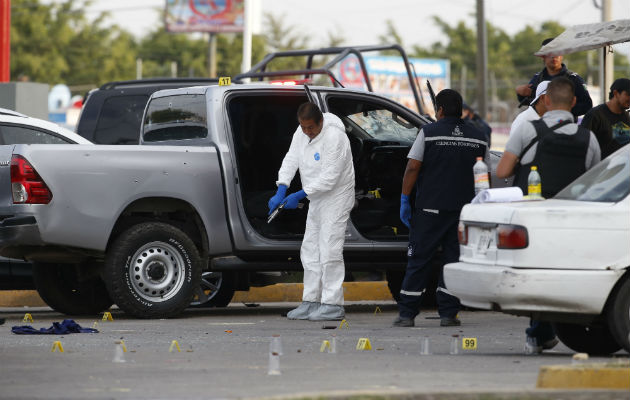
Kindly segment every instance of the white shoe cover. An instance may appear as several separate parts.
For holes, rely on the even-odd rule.
[[[345,316],[345,311],[343,306],[339,305],[322,304],[319,308],[313,312],[308,316],[308,320],[313,321],[335,321],[342,320]]]
[[[320,303],[303,301],[301,305],[287,313],[287,318],[293,320],[304,320],[308,319],[309,315],[314,312],[320,307]]]

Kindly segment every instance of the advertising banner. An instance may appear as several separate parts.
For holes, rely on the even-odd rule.
[[[242,32],[244,21],[244,0],[166,0],[165,19],[165,26],[167,31],[172,32]]]
[[[411,109],[418,111],[403,59],[398,56],[364,56],[367,71],[374,92],[387,96]],[[425,113],[433,114],[433,108],[425,80],[429,79],[436,94],[443,89],[450,87],[450,61],[446,59],[432,59],[408,58],[413,67],[412,75],[415,69],[417,83],[420,87]],[[335,73],[344,87],[368,90],[363,76],[358,58],[354,55],[349,55],[340,62]]]

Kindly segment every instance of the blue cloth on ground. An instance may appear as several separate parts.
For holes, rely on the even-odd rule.
[[[58,335],[76,333],[98,333],[99,331],[93,328],[84,328],[71,319],[66,319],[60,323],[55,321],[50,328],[41,328],[38,330],[29,325],[19,326],[12,326],[12,333],[17,334],[33,334],[37,335],[48,334],[56,334]]]

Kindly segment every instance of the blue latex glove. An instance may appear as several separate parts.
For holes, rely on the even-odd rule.
[[[411,211],[412,213],[409,197],[408,195],[401,194],[400,217],[401,221],[410,229]]]
[[[284,207],[286,209],[293,209],[297,208],[299,201],[303,199],[307,196],[303,189],[299,191],[291,194],[284,199],[282,203],[285,204]]]
[[[268,214],[270,214],[281,204],[285,197],[286,196],[287,186],[283,184],[279,185],[276,193],[268,202],[269,212]]]

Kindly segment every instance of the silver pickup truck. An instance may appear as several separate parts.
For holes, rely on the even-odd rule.
[[[289,87],[250,84],[242,85],[197,87],[158,91],[151,96],[144,114],[139,145],[126,146],[46,145],[0,146],[0,255],[32,261],[36,288],[44,300],[54,309],[69,314],[90,314],[108,308],[113,303],[134,317],[157,318],[176,316],[193,302],[226,305],[235,291],[257,284],[257,272],[300,270],[299,253],[307,208],[282,213],[272,223],[267,223],[267,201],[274,192],[278,169],[297,126],[296,111],[301,102],[316,101],[324,111],[335,113],[342,119],[352,146],[356,175],[356,203],[347,229],[344,253],[348,269],[376,269],[387,272],[394,293],[404,266],[408,231],[398,218],[400,184],[410,146],[427,119],[386,98],[372,93],[325,87]],[[296,176],[289,191],[299,190],[300,182]]]

